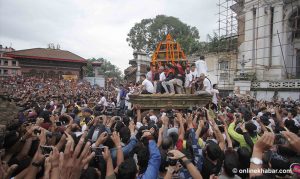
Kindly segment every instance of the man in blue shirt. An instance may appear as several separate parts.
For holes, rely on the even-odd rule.
[[[119,167],[118,172],[118,177],[116,178],[122,178],[133,179],[137,178],[138,179],[156,179],[158,175],[161,159],[160,153],[156,143],[153,139],[153,137],[149,131],[145,131],[147,132],[144,132],[142,138],[143,138],[147,139],[149,143],[148,146],[148,150],[150,154],[148,164],[146,169],[144,173],[139,173],[137,167],[138,169],[136,162],[135,163],[133,159],[128,159],[123,162]],[[136,177],[137,173],[139,175]],[[139,160],[137,163],[139,164]]]

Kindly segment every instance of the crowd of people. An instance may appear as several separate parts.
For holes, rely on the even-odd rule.
[[[180,110],[164,109],[143,111],[141,106],[129,104],[128,99],[132,93],[152,90],[146,85],[148,76],[141,76],[142,85],[131,83],[117,87],[110,86],[106,90],[83,81],[76,82],[65,80],[16,77],[0,79],[0,86],[3,100],[15,102],[19,107],[18,115],[13,117],[18,121],[8,126],[0,126],[6,130],[2,135],[0,143],[0,177],[7,179],[35,178],[54,179],[99,178],[116,179],[184,179],[189,178],[202,179],[277,178],[299,178],[300,148],[299,126],[300,128],[300,102],[292,99],[271,101],[259,101],[250,98],[228,97],[220,98],[205,107],[194,106],[189,109]],[[153,81],[148,80],[156,88],[167,92],[174,92],[172,85],[182,83],[177,78],[162,80],[164,67],[160,67],[160,76]],[[190,83],[184,84],[186,93],[189,93]],[[192,65],[189,74],[193,74],[195,69]]]

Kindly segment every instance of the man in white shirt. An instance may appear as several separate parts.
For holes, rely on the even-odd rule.
[[[141,94],[153,94],[154,92],[154,87],[151,81],[147,80],[145,75],[141,75],[141,77],[142,83],[140,87],[141,87]]]
[[[152,72],[150,67],[148,65],[147,69],[147,73],[146,76],[149,81],[152,81]]]
[[[201,90],[206,91],[211,94],[211,90],[212,88],[210,80],[207,79],[204,73],[201,73],[199,78],[203,81],[203,89]]]
[[[213,107],[217,112],[218,108],[218,105],[219,93],[217,84],[214,84],[212,90],[211,89],[212,99]]]
[[[192,85],[193,77],[191,73],[189,68],[186,69],[185,79],[185,83],[184,85],[186,94],[191,94],[191,89]]]
[[[160,66],[159,69],[158,73],[159,72],[160,73],[159,76],[159,81],[157,83],[157,89],[156,90],[158,91],[156,91],[159,95],[161,93],[162,89],[162,81],[163,83],[166,79],[166,76],[164,71],[164,67],[162,66]]]
[[[103,113],[106,109],[108,105],[107,101],[104,94],[102,93],[100,93],[100,101],[97,103],[102,106],[103,106],[103,110],[101,112]]]
[[[199,78],[200,73],[199,75],[196,69],[196,66],[193,64],[191,67],[190,72],[192,76],[193,81],[195,81],[198,76]]]
[[[162,70],[159,77],[159,81],[161,81],[161,82],[165,80],[166,79],[165,72],[163,70],[162,68]]]
[[[198,75],[202,74],[201,73],[205,74],[206,77],[208,69],[207,66],[207,64],[206,64],[204,56],[201,56],[200,59],[195,62],[196,67]]]

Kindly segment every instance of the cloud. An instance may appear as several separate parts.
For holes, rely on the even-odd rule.
[[[201,40],[206,40],[206,34],[211,32],[217,28],[217,9],[215,1],[193,0],[181,1],[183,0],[83,0],[37,0],[9,0],[11,1],[0,0],[0,45],[9,46],[12,42],[12,47],[18,50],[37,47],[46,47],[48,43],[60,44],[61,48],[67,50],[71,51],[85,58],[98,57],[102,57],[108,59],[123,70],[128,66],[128,60],[132,58],[132,49],[128,45],[126,41],[127,34],[132,26],[144,18],[152,18],[159,14],[171,15],[177,17],[184,22],[191,26],[196,26],[200,32]]]

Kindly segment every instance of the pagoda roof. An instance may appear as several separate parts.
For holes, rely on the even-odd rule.
[[[48,60],[59,61],[70,62],[85,63],[88,61],[87,60],[71,52],[65,50],[46,48],[34,48],[30,49],[20,50],[5,53],[5,56],[15,58],[35,59],[42,60]]]

